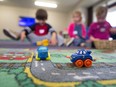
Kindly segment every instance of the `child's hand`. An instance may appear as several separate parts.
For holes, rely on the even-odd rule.
[[[95,41],[99,41],[101,39],[96,38]]]
[[[100,39],[99,38],[95,38],[92,36],[90,36],[90,40],[93,41],[99,41]]]
[[[21,41],[24,41],[25,37],[26,39],[26,34],[24,30],[21,34]]]
[[[95,37],[93,41],[99,41],[101,39],[96,38]]]
[[[53,33],[51,39],[51,45],[57,45],[57,42],[56,33]]]
[[[111,30],[110,28],[110,32],[113,34],[116,34],[116,28],[112,28]]]
[[[56,45],[57,44],[57,40],[54,38],[52,38],[51,41],[51,45]]]

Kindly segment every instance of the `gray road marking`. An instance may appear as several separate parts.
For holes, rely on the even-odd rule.
[[[35,67],[39,66],[38,65],[38,61],[35,61]]]
[[[53,72],[50,74],[55,75],[60,75],[60,73],[55,73]]]
[[[44,71],[45,71],[45,68],[42,67],[41,69]]]
[[[74,76],[74,79],[80,80],[85,79],[96,79],[100,77],[97,76]]]
[[[76,75],[76,73],[67,73],[67,75]]]

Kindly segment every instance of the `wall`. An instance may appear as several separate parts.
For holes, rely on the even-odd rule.
[[[28,16],[32,17],[36,16],[34,15],[36,11],[36,9],[24,8],[20,7],[8,6],[0,5],[0,39],[8,39],[3,33],[2,31],[4,27],[5,28],[11,29],[17,31],[21,31],[22,28],[18,26],[19,15],[20,16]],[[67,20],[68,16],[67,13],[60,12],[56,12],[54,11],[48,10],[49,17],[47,22],[51,24],[56,31],[59,31],[63,29],[67,26],[67,22],[68,18]]]

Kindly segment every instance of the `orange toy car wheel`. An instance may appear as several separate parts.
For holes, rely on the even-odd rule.
[[[92,66],[92,60],[88,59],[87,58],[84,62],[84,66],[88,68]]]
[[[81,60],[77,60],[75,63],[76,66],[80,68],[83,67],[83,61]]]

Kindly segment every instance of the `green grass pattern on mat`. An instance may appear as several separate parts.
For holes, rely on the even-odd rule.
[[[54,63],[70,63],[70,59],[66,58],[66,56],[70,56],[71,54],[75,52],[76,51],[70,50],[71,51],[61,50],[50,50],[51,56],[51,61]]]
[[[91,80],[88,80],[84,81],[80,84],[79,85],[75,85],[75,87],[116,87],[116,83],[115,85],[110,84],[112,85],[103,85],[95,81]]]
[[[15,75],[11,74],[10,76],[7,72],[1,72],[0,75],[0,85],[1,83],[0,87],[20,87],[17,83],[17,81],[15,79]]]

